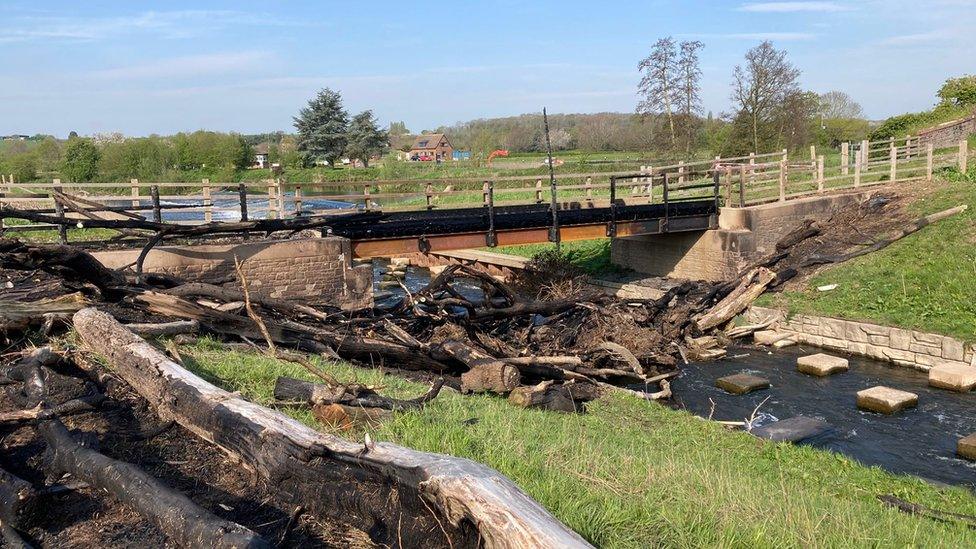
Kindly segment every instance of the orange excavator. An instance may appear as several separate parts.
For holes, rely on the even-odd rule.
[[[488,155],[487,160],[487,167],[491,167],[492,160],[497,157],[506,157],[510,154],[508,150],[494,150]]]

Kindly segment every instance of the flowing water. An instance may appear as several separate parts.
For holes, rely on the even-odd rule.
[[[671,384],[677,403],[691,412],[704,417],[708,416],[714,403],[713,419],[739,421],[750,418],[755,408],[768,397],[759,409],[757,425],[801,415],[825,420],[831,427],[827,432],[803,442],[816,447],[843,453],[867,465],[875,465],[892,472],[911,474],[938,482],[976,487],[976,464],[955,456],[957,439],[976,432],[976,393],[961,394],[929,387],[925,373],[864,358],[849,357],[850,371],[823,378],[805,375],[796,370],[796,357],[822,351],[811,347],[795,347],[769,352],[760,348],[730,348],[729,355],[749,355],[744,357],[684,366],[681,375]],[[880,385],[916,393],[919,397],[918,406],[890,416],[858,410],[855,403],[856,391]],[[714,386],[716,378],[740,372],[750,373],[770,380],[771,388],[740,396],[732,395]]]

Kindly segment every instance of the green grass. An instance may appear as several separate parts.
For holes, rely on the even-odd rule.
[[[783,307],[794,313],[805,313],[867,321],[945,334],[971,342],[976,341],[976,169],[972,169],[968,178],[952,174],[937,178],[932,191],[910,206],[911,214],[919,216],[943,210],[962,204],[969,204],[969,209],[964,213],[939,222],[897,242],[886,248],[828,269],[813,278],[804,290],[763,297],[761,304]],[[835,283],[839,285],[837,289],[827,292],[817,292],[816,287]]]
[[[514,408],[501,398],[444,393],[423,411],[400,414],[371,435],[374,439],[392,441],[421,450],[446,453],[483,462],[510,477],[562,521],[599,547],[699,547],[703,546],[784,547],[973,546],[976,534],[964,527],[908,516],[883,507],[874,497],[891,492],[907,500],[960,513],[976,513],[976,498],[966,490],[933,487],[913,477],[892,475],[876,468],[868,468],[842,456],[805,447],[761,441],[746,434],[727,432],[722,426],[652,403],[617,394],[592,404],[587,414],[562,414]],[[223,350],[218,343],[205,341],[183,349],[189,367],[217,384],[262,404],[271,405],[274,379],[280,374],[313,380],[300,366],[256,355]],[[339,379],[384,386],[384,392],[399,396],[418,395],[427,388],[392,376],[343,364],[322,364]],[[307,411],[291,408],[282,411],[323,431]],[[361,431],[343,435],[361,441]]]
[[[561,244],[562,254],[572,263],[588,274],[594,276],[609,274],[621,271],[619,267],[611,263],[611,242],[609,238],[567,242]],[[542,243],[490,248],[482,248],[485,250],[531,258],[542,252],[556,249],[556,245],[552,243]]]

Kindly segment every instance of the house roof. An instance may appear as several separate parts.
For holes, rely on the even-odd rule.
[[[415,150],[418,149],[435,149],[441,141],[443,139],[445,139],[445,134],[441,133],[434,134],[423,134],[417,136],[411,148]],[[449,140],[447,145],[450,145]]]
[[[261,155],[265,155],[269,153],[270,144],[266,142],[257,144],[253,148],[253,153]]]

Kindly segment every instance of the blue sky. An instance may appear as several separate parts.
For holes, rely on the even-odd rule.
[[[101,2],[4,0],[0,8],[0,133],[123,132],[129,136],[203,129],[246,132],[291,130],[291,118],[316,90],[327,85],[341,91],[351,112],[372,108],[381,121],[404,120],[414,132],[462,120],[536,112],[546,105],[551,112],[632,111],[636,102],[637,63],[658,37],[702,40],[703,98],[706,110],[727,111],[732,68],[747,49],[768,37],[802,70],[803,87],[820,92],[836,89],[850,93],[873,119],[932,106],[936,88],[949,76],[976,72],[976,0],[894,0],[775,2],[713,1],[579,2],[575,1],[417,2]]]

